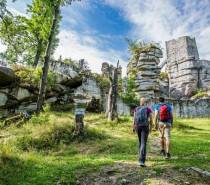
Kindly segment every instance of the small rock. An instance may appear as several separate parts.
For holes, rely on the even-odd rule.
[[[105,173],[110,174],[114,173],[115,171],[116,173],[116,169],[114,168],[109,167],[105,167],[103,168]]]
[[[125,185],[130,183],[130,181],[125,179],[121,179],[118,184],[121,185]]]

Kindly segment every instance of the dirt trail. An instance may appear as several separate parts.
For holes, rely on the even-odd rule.
[[[155,185],[171,185],[178,184],[183,185],[188,184],[193,185],[204,184],[206,183],[202,183],[196,182],[196,180],[187,175],[185,170],[180,169],[173,169],[173,166],[165,165],[158,164],[158,162],[147,162],[147,168],[140,168],[138,161],[134,162],[130,161],[116,161],[113,166],[104,166],[97,172],[89,174],[84,177],[80,178],[77,182],[78,185],[128,185],[126,184],[133,185],[148,185],[146,184]],[[162,158],[164,157],[159,155],[159,139],[156,137],[152,137],[148,143],[150,150],[147,155],[148,160],[152,158]]]

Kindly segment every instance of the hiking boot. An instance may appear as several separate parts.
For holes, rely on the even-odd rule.
[[[140,166],[142,167],[146,167],[145,163],[141,161],[140,162]]]
[[[165,159],[170,159],[170,153],[166,153]]]
[[[160,153],[161,155],[165,156],[166,155],[165,150],[161,150]]]

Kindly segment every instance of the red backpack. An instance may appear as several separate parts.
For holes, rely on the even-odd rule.
[[[165,105],[160,105],[159,112],[159,120],[163,121],[167,121],[171,118],[170,117],[169,111],[166,105],[164,104]]]

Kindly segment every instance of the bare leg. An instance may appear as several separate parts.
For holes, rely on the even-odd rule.
[[[170,137],[166,137],[166,152],[169,153],[170,153],[170,148],[171,142],[170,141]]]
[[[161,151],[162,150],[164,150],[164,138],[160,138]]]

